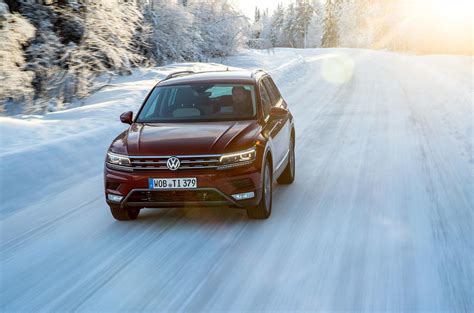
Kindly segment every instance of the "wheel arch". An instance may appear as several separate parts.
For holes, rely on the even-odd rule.
[[[262,161],[265,161],[270,163],[272,176],[274,176],[274,165],[273,154],[270,148],[269,147],[266,151],[264,158]],[[264,166],[264,162],[262,162],[262,172],[263,174]]]

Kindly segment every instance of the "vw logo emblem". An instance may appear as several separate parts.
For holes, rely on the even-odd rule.
[[[180,165],[180,160],[176,157],[170,157],[167,161],[167,165],[168,169],[174,171],[179,169]]]

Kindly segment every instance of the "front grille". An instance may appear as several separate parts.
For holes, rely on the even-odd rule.
[[[127,202],[157,202],[170,203],[177,202],[181,203],[185,202],[226,201],[224,197],[216,191],[212,190],[184,190],[180,191],[135,191],[128,197]]]
[[[219,165],[220,155],[195,155],[193,156],[176,156],[180,162],[180,166],[177,170],[202,169],[216,169]],[[130,156],[130,160],[132,165],[133,170],[169,170],[167,166],[167,161],[171,156]]]

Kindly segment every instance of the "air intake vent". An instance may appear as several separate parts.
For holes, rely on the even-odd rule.
[[[240,189],[243,188],[254,188],[254,186],[253,181],[249,178],[246,178],[244,179],[233,180],[232,182],[232,185],[236,188]]]
[[[106,184],[106,188],[112,190],[116,190],[120,187],[120,183],[114,182],[107,182]]]

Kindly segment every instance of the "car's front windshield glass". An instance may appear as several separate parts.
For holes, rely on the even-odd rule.
[[[255,94],[253,85],[238,84],[211,84],[197,83],[195,84],[155,87],[145,103],[138,116],[136,121],[141,123],[192,121],[212,121],[229,120],[252,119],[256,117],[256,105]]]

